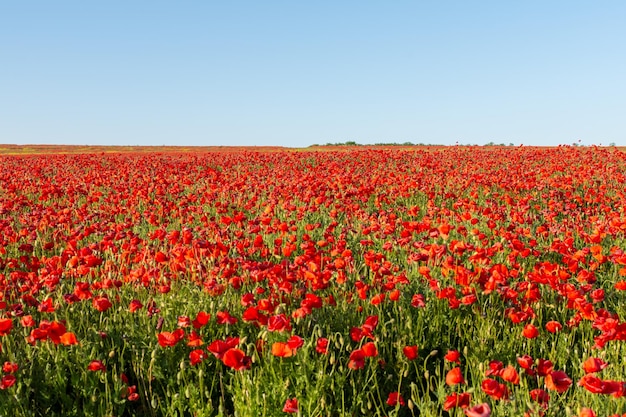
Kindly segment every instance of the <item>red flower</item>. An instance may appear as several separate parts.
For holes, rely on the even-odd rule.
[[[549,374],[548,374],[545,380],[546,386],[548,389],[557,391],[558,393],[562,393],[566,391],[571,385],[572,381],[565,372],[561,371],[553,371]]]
[[[182,329],[178,329],[173,332],[162,332],[157,335],[159,345],[163,347],[174,346],[184,337],[184,332]]]
[[[7,389],[14,385],[16,381],[16,377],[14,375],[10,374],[9,375],[5,375],[0,382],[0,389],[3,390]]]
[[[503,372],[504,367],[503,363],[501,361],[493,360],[489,363],[488,367],[490,368],[485,371],[485,376],[490,376],[494,375],[497,376],[501,376],[502,370]]]
[[[533,339],[537,337],[539,333],[537,329],[534,325],[530,324],[526,324],[528,325],[525,325],[523,330],[522,333],[523,336],[529,339]]]
[[[8,334],[11,330],[13,325],[12,323],[12,319],[8,318],[0,318],[0,336],[4,336]]]
[[[206,357],[205,352],[201,349],[198,349],[191,351],[189,355],[190,361],[192,365],[196,365],[202,362]]]
[[[454,392],[446,398],[443,407],[444,411],[447,411],[453,408],[459,407],[460,408],[466,408],[469,406],[471,398],[471,393],[458,393]]]
[[[401,394],[398,392],[391,392],[388,396],[387,402],[386,400],[387,405],[394,407],[398,404],[402,405],[400,406],[405,406],[405,401]]]
[[[592,357],[592,358],[587,359],[583,364],[583,368],[586,374],[598,372],[607,367],[609,365],[601,359]]]
[[[592,393],[597,393],[595,394],[603,393],[604,389],[604,382],[592,374],[588,374],[579,379],[578,386],[584,387],[588,391]]]
[[[142,308],[143,308],[143,304],[138,300],[135,299],[131,301],[129,305],[129,310],[132,314],[133,313],[137,311]]]
[[[329,342],[327,338],[322,337],[317,340],[316,345],[316,352],[320,354],[327,354],[328,352],[328,346]]]
[[[532,357],[528,355],[524,355],[522,356],[517,358],[517,361],[520,366],[521,367],[526,370],[527,370],[531,369],[534,363],[534,361]]]
[[[103,312],[107,310],[112,307],[112,304],[106,296],[98,296],[92,300],[93,307],[100,312]]]
[[[552,333],[556,333],[562,330],[562,326],[563,327],[559,322],[555,321],[550,321],[546,323],[545,327],[548,332]]]
[[[187,316],[182,315],[184,316],[179,316],[177,320],[177,326],[183,328],[184,328],[188,327],[191,323],[191,319]]]
[[[52,298],[47,298],[47,299],[40,303],[37,308],[39,312],[50,313],[54,312],[55,310],[54,304]]]
[[[475,406],[471,408],[465,409],[464,411],[467,417],[489,417],[491,414],[491,410],[488,404],[484,403]]]
[[[72,345],[76,345],[78,342],[76,337],[74,333],[70,332],[66,332],[60,336],[60,343],[66,346]]]
[[[463,376],[459,367],[456,367],[452,369],[446,374],[446,384],[450,386],[455,386],[453,385],[461,384],[465,382]]]
[[[350,358],[348,364],[348,368],[355,370],[362,369],[365,365],[365,358],[366,356],[362,349],[356,349],[351,353]]]
[[[294,399],[287,399],[285,403],[282,411],[286,413],[297,413],[298,411],[298,402],[297,398],[292,398]]]
[[[409,360],[415,360],[418,356],[418,347],[417,345],[414,345],[410,346],[405,346],[403,349],[403,353],[405,357]]]
[[[363,345],[361,349],[366,357],[375,357],[379,354],[378,353],[376,346],[373,342],[368,342]]]
[[[268,331],[285,332],[291,332],[291,327],[290,323],[289,318],[283,314],[273,316],[269,317],[268,323],[267,327]]]
[[[272,355],[276,356],[277,357],[290,357],[294,355],[295,354],[295,350],[291,348],[290,348],[288,344],[284,342],[275,342],[272,346]]]
[[[243,351],[235,348],[232,348],[225,352],[222,361],[226,366],[238,371],[242,370],[249,369],[251,365],[251,358],[245,355]]]
[[[28,327],[32,327],[36,324],[32,316],[33,315],[25,315],[27,316],[23,316],[20,321],[21,325],[26,328]],[[0,320],[1,322],[1,318]]]
[[[163,263],[168,261],[168,257],[162,252],[160,251],[155,254],[155,259],[157,263]]]
[[[445,356],[444,357],[447,361],[454,362],[458,364],[460,364],[460,353],[456,350],[449,350]]]
[[[483,380],[481,384],[481,388],[485,394],[489,395],[492,399],[502,399],[508,397],[508,391],[505,385],[499,383],[493,379],[488,378]]]
[[[502,379],[515,385],[519,384],[520,380],[520,377],[518,373],[514,367],[510,365],[503,369],[500,376],[502,377]]]
[[[19,364],[6,361],[5,361],[3,365],[2,370],[4,373],[11,374],[17,372],[18,368],[19,370]]]
[[[546,376],[549,374],[553,371],[553,365],[551,361],[543,359],[539,359],[538,361],[537,368],[537,374],[540,376]]]
[[[192,347],[198,347],[203,345],[204,343],[202,340],[200,335],[194,331],[191,331],[187,336],[187,346]]]
[[[226,352],[230,349],[236,347],[239,343],[239,338],[233,337],[229,337],[224,340],[217,340],[211,343],[206,349],[211,352],[217,358],[221,360]]]
[[[425,300],[423,295],[421,294],[417,294],[413,295],[411,302],[412,307],[419,308],[424,308],[425,306]]]
[[[579,417],[596,417],[596,414],[593,410],[589,408],[583,407],[580,412],[580,413]]]
[[[211,315],[203,311],[200,311],[195,318],[192,323],[194,328],[198,329],[206,325],[209,321],[211,317]]]
[[[106,367],[101,360],[94,360],[92,361],[91,361],[87,368],[89,370],[94,372],[99,371],[105,372],[106,371]]]
[[[546,404],[549,402],[550,398],[549,394],[544,390],[542,389],[534,389],[530,391],[530,396],[532,400],[540,404]]]
[[[221,311],[216,314],[216,320],[218,324],[231,324],[229,325],[235,324],[238,320],[234,317],[229,314],[229,312],[225,311]]]
[[[295,351],[304,345],[304,338],[303,340],[300,336],[294,335],[288,339],[287,344],[289,347]]]

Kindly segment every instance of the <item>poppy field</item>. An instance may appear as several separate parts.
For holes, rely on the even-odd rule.
[[[157,149],[2,154],[0,158],[0,412],[2,416],[460,416],[624,416],[626,406],[626,154],[615,148],[581,147],[471,147],[398,148],[354,147],[298,150],[237,148],[191,150]]]

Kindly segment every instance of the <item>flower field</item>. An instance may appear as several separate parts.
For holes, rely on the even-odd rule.
[[[396,149],[349,147],[321,150],[235,149],[191,151],[157,150],[29,154],[0,155],[0,416],[6,416],[471,416],[622,416],[626,411],[626,156],[618,149],[588,147],[464,147]]]

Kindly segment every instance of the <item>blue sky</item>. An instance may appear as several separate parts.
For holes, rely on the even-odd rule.
[[[355,141],[360,143],[391,142],[483,144],[489,142],[534,145],[626,143],[626,2],[622,1],[349,1],[62,1],[22,1],[0,2],[0,143],[151,145],[260,145],[305,146],[316,143]]]

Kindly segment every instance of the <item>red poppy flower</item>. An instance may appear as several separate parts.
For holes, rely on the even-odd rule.
[[[481,388],[485,394],[489,395],[492,399],[501,399],[508,398],[508,391],[505,385],[500,383],[493,379],[488,378],[483,380],[481,384]]]
[[[553,371],[546,376],[545,382],[546,386],[549,390],[553,390],[559,393],[565,392],[571,385],[572,381],[565,372],[561,371]]]
[[[348,364],[348,368],[355,370],[362,369],[365,365],[365,360],[366,356],[362,349],[356,349],[351,353]]]
[[[52,298],[47,298],[47,299],[40,303],[37,308],[39,312],[47,313],[51,313],[55,311],[55,308],[54,303]]]
[[[304,339],[299,336],[295,335],[293,335],[288,339],[287,343],[289,347],[295,351],[304,345]]]
[[[11,330],[13,326],[12,319],[8,318],[0,318],[0,336],[4,336],[8,334]]]
[[[529,394],[532,400],[540,404],[546,404],[549,402],[550,398],[549,394],[544,390],[542,389],[532,389]]]
[[[193,331],[191,331],[187,336],[187,346],[192,347],[198,347],[203,345],[204,343],[200,336],[197,332]]]
[[[179,316],[177,320],[177,326],[183,328],[184,328],[188,327],[191,323],[191,319],[187,316]]]
[[[10,388],[12,386],[16,383],[16,378],[14,375],[10,374],[9,375],[5,375],[0,381],[0,389],[3,390]]]
[[[192,322],[194,328],[198,329],[207,325],[211,317],[211,315],[203,311],[199,311],[196,317]]]
[[[298,411],[298,402],[297,398],[292,398],[294,399],[287,399],[285,403],[282,411],[286,413],[297,413]]]
[[[52,321],[47,328],[47,335],[50,340],[55,344],[61,343],[61,336],[65,334],[67,330],[65,324],[62,322]],[[42,324],[39,325],[42,326]]]
[[[328,352],[328,346],[329,342],[327,338],[322,337],[317,340],[316,345],[316,352],[320,354],[327,354]]]
[[[591,357],[586,360],[583,364],[583,368],[586,374],[598,372],[607,367],[609,365],[601,359]]]
[[[232,348],[226,351],[221,361],[227,366],[237,371],[249,369],[251,365],[251,358],[245,355],[245,354],[241,349]]]
[[[6,361],[5,361],[3,365],[2,370],[4,373],[11,374],[17,372],[18,368],[19,370],[19,364]]]
[[[412,307],[419,308],[424,308],[425,306],[425,300],[423,295],[421,294],[414,294],[412,298],[411,303]]]
[[[467,417],[490,417],[491,415],[491,410],[488,404],[484,403],[483,403],[464,410],[465,413]]]
[[[189,357],[190,361],[192,365],[196,365],[202,362],[206,357],[205,352],[201,349],[197,349],[190,352]]]
[[[405,346],[403,349],[403,353],[405,357],[409,360],[415,360],[418,356],[418,347],[417,345],[414,345],[410,346]]]
[[[464,383],[465,382],[463,376],[459,367],[456,367],[447,372],[445,380],[447,385],[452,386]]]
[[[273,316],[269,317],[267,327],[268,331],[284,332],[291,332],[291,327],[290,322],[288,317],[283,314]]]
[[[21,325],[26,328],[35,326],[36,324],[32,316],[33,315],[25,315],[27,316],[23,316],[20,320]],[[1,322],[1,318],[0,320]]]
[[[584,387],[588,391],[596,394],[603,393],[604,389],[604,382],[592,374],[588,374],[579,379],[578,386]]]
[[[489,367],[485,372],[485,376],[501,376],[501,374],[504,368],[504,364],[501,361],[493,360],[489,362]]]
[[[102,312],[103,312],[107,310],[112,307],[112,304],[106,296],[99,296],[94,298],[92,302],[93,306],[97,311]]]
[[[132,314],[133,313],[137,311],[142,308],[143,308],[143,304],[138,300],[135,299],[131,301],[129,305],[129,310]]]
[[[291,348],[290,348],[288,344],[284,342],[275,342],[272,346],[272,355],[276,356],[277,357],[290,357],[294,355],[295,354],[295,350]]]
[[[534,361],[532,357],[528,355],[524,355],[522,356],[517,358],[517,362],[523,369],[527,370],[531,369],[534,363]]]
[[[234,337],[230,337],[223,340],[216,340],[210,344],[206,349],[211,352],[217,358],[221,360],[226,352],[230,349],[236,347],[239,343],[239,338]]]
[[[229,312],[225,311],[221,311],[216,314],[216,320],[218,324],[231,324],[229,325],[235,324],[238,320],[234,317],[229,314]]]
[[[552,372],[553,370],[553,365],[551,361],[543,359],[539,359],[537,365],[537,374],[540,376],[546,376]]]
[[[378,353],[376,346],[373,342],[368,342],[363,345],[361,349],[366,357],[375,357],[379,354]]]
[[[158,263],[164,263],[168,261],[168,257],[162,252],[160,251],[155,254],[155,261]]]
[[[404,399],[400,393],[398,392],[391,392],[388,396],[388,398],[386,402],[388,406],[394,407],[398,404],[402,405],[400,406],[405,406],[406,404]]]
[[[182,329],[178,329],[173,332],[162,332],[157,335],[159,345],[163,347],[175,346],[184,336],[184,332]]]
[[[582,407],[580,411],[579,417],[595,417],[597,416],[595,412],[591,409],[586,407]]]
[[[528,325],[525,325],[523,330],[522,333],[523,336],[529,339],[533,339],[537,337],[538,337],[539,333],[537,329],[534,325],[530,324],[526,324]]]
[[[559,322],[555,321],[550,321],[546,323],[545,327],[548,332],[552,333],[556,333],[562,330],[562,326],[563,327]]]
[[[448,396],[447,396],[443,406],[444,412],[454,408],[465,408],[469,407],[471,399],[471,393],[457,393],[455,392]]]
[[[500,375],[502,379],[515,385],[519,384],[520,380],[520,377],[517,371],[514,367],[509,365],[510,366],[508,366],[502,370],[501,375]]]
[[[106,367],[102,361],[98,360],[92,360],[88,366],[87,369],[94,372],[99,371],[105,372],[106,371]]]
[[[456,350],[449,350],[445,356],[444,357],[447,361],[452,362],[459,364],[460,364],[460,353]]]
[[[76,345],[78,342],[76,337],[74,333],[70,332],[66,332],[60,336],[60,343],[66,346],[72,345]]]

